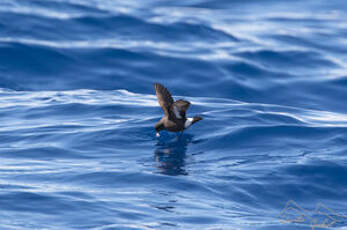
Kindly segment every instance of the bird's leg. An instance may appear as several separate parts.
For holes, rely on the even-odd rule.
[[[182,130],[179,136],[180,139],[183,134],[183,132]]]

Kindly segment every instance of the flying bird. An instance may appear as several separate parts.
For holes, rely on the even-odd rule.
[[[160,136],[159,131],[166,130],[172,132],[179,132],[183,133],[184,130],[188,128],[193,124],[198,121],[202,120],[202,117],[196,116],[192,118],[186,118],[186,112],[190,106],[190,102],[185,100],[179,99],[181,100],[174,101],[169,91],[162,85],[158,83],[155,83],[154,86],[159,103],[162,108],[164,113],[164,117],[160,121],[155,124],[156,136],[158,137]]]

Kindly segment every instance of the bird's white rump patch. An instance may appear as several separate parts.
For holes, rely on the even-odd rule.
[[[193,119],[194,118],[187,118],[187,120],[186,120],[184,125],[186,129],[187,128],[190,127],[192,125]]]

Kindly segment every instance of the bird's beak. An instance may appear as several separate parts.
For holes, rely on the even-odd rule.
[[[160,133],[158,131],[156,134],[156,137],[160,137]]]

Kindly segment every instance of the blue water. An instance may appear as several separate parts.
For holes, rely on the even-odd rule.
[[[37,229],[87,229],[100,230],[123,229],[263,229],[347,229],[347,15],[347,2],[342,0],[273,1],[203,0],[171,1],[141,0],[0,0],[0,230]],[[163,116],[152,87],[156,81],[168,87],[176,99],[184,98],[193,102],[188,115],[200,115],[205,119],[195,124],[178,139],[175,134],[163,132],[159,139],[155,137],[154,124]],[[318,225],[326,220],[330,220],[329,225]],[[304,213],[301,219],[294,219]]]

